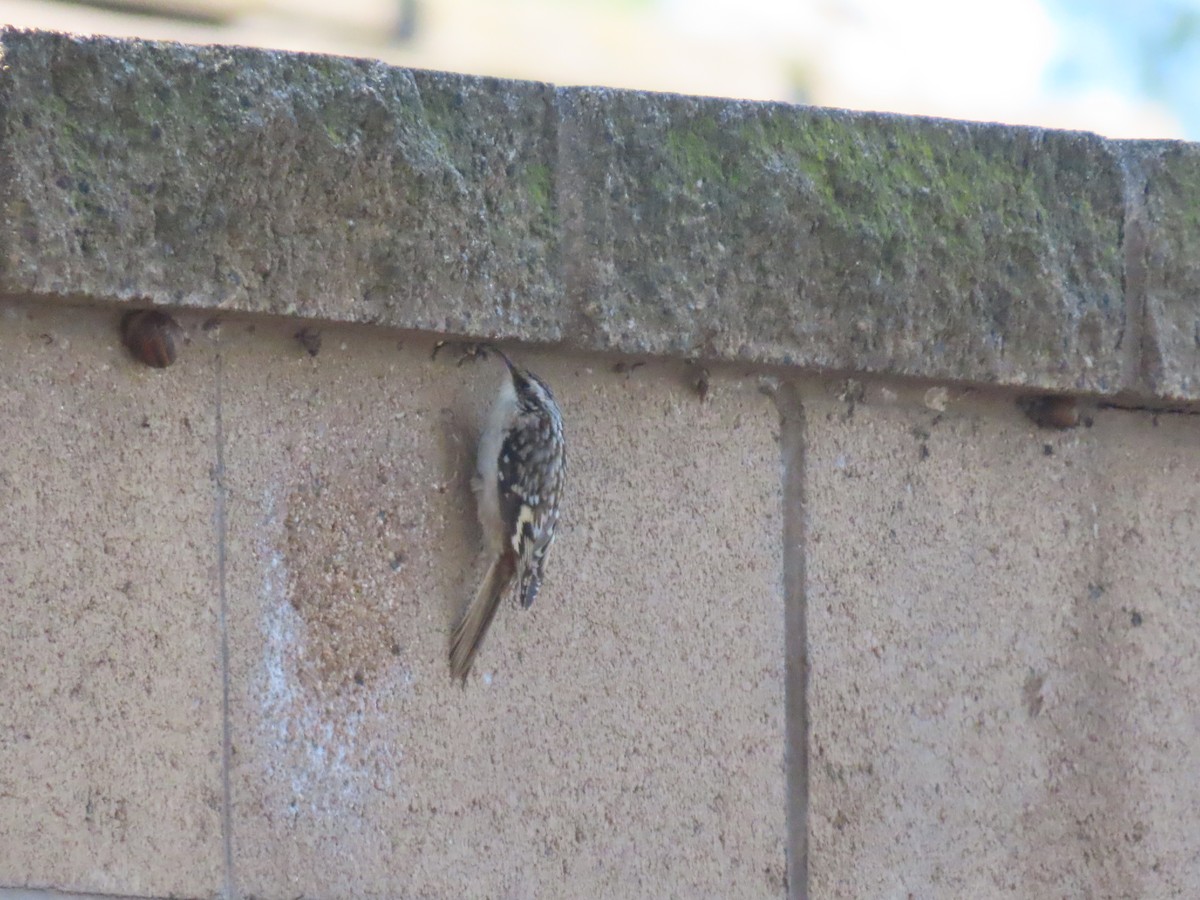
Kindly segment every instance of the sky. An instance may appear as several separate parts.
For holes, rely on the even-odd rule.
[[[1047,81],[1054,89],[1071,90],[1083,85],[1103,84],[1126,95],[1151,97],[1160,100],[1177,115],[1189,139],[1200,139],[1200,0],[1152,0],[1142,3],[1131,0],[1048,0],[1047,6],[1056,21],[1061,24],[1059,52],[1049,67]]]
[[[818,62],[813,68],[820,73],[814,99],[823,104],[1099,131],[1113,137],[1183,137],[1200,140],[1200,0],[827,0],[660,0],[680,27],[700,33],[757,35],[764,41],[794,42]]]

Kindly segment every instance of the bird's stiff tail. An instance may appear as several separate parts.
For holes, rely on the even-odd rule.
[[[450,646],[450,665],[453,678],[465,680],[502,599],[515,573],[515,556],[510,553],[501,553],[489,568],[468,610],[452,634]]]

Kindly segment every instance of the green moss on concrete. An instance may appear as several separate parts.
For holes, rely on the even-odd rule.
[[[1181,146],[1168,147],[1159,155],[1148,179],[1147,201],[1157,222],[1176,244],[1176,252],[1183,252],[1191,258],[1200,257],[1200,156],[1192,148]]]
[[[410,325],[467,328],[480,311],[520,304],[532,308],[559,294],[553,258],[553,134],[545,128],[546,88],[391,68],[372,62],[244,49],[207,48],[8,31],[1,38],[7,66],[3,110],[9,159],[3,203],[8,224],[0,239],[0,278],[7,290],[59,292],[99,297],[139,297],[170,304],[211,304],[266,312],[379,321],[401,309]],[[440,305],[451,296],[455,312]]]
[[[722,159],[719,130],[713,116],[702,113],[668,130],[666,137],[666,150],[673,165],[668,177],[679,179],[682,184],[728,183],[737,181],[735,170]]]
[[[1104,390],[1124,322],[1121,308],[1123,183],[1106,144],[1088,136],[760,104],[536,85],[388,68],[377,63],[311,56],[7,33],[6,151],[15,162],[9,233],[2,236],[10,290],[51,289],[100,296],[129,296],[497,334],[510,322],[548,324],[530,340],[551,339],[585,320],[605,346],[807,363],[975,379],[1030,372],[1070,388],[1058,373],[1087,370],[1076,386]],[[575,306],[560,304],[560,239],[571,243]],[[1200,206],[1162,208],[1171,230],[1192,234],[1200,224]],[[1194,173],[1179,169],[1170,190],[1195,195]],[[558,201],[581,214],[559,221]]]
[[[1200,212],[1200,152],[1196,145],[1160,142],[1136,142],[1126,146],[1127,161],[1139,179],[1139,195],[1144,205],[1139,244],[1143,252],[1139,268],[1141,276],[1134,285],[1141,291],[1146,318],[1143,341],[1145,351],[1140,374],[1147,388],[1155,395],[1188,400],[1200,399]]]
[[[1055,361],[1056,372],[1105,356],[1109,368],[1085,382],[1103,389],[1118,367],[1116,348],[1124,323],[1120,304],[1122,177],[1101,142],[1087,136],[750,103],[581,91],[568,108],[579,129],[580,165],[597,186],[593,202],[604,207],[602,232],[587,237],[587,246],[611,246],[612,291],[593,301],[601,321],[623,321],[638,332],[670,333],[671,346],[699,339],[708,349],[719,346],[725,335],[772,333],[791,359],[809,358],[833,367],[868,358],[925,372],[930,358],[964,373]],[[624,297],[655,299],[636,304]]]
[[[553,175],[549,166],[543,163],[532,163],[524,169],[524,183],[527,196],[530,202],[540,215],[548,216],[553,214]]]
[[[710,196],[722,213],[750,212],[770,199],[771,189],[801,190],[821,224],[876,246],[918,243],[935,234],[951,258],[983,258],[993,243],[1020,244],[1023,233],[1035,238],[1046,219],[1067,215],[1086,231],[1095,230],[1115,238],[1119,224],[1110,205],[1093,210],[1084,179],[1066,188],[1072,192],[1068,208],[1048,209],[1043,202],[1048,195],[1061,204],[1053,183],[1039,182],[1030,167],[1022,163],[1019,146],[976,147],[971,125],[938,122],[918,129],[900,119],[864,116],[848,121],[845,115],[816,112],[800,114],[792,108],[751,108],[746,114],[718,124],[715,113],[701,109],[672,122],[663,139],[669,164],[653,176],[658,190],[689,190]],[[1114,271],[1120,267],[1118,240],[1100,243],[1098,263]],[[982,231],[991,219],[989,235]]]

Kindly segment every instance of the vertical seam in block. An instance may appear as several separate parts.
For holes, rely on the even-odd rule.
[[[1125,327],[1121,357],[1121,377],[1120,390],[1141,392],[1147,388],[1149,358],[1147,343],[1150,339],[1146,325],[1146,207],[1144,196],[1147,180],[1145,169],[1133,151],[1124,151],[1118,143],[1119,162],[1123,185],[1123,201],[1120,250],[1122,270],[1122,288],[1125,318]]]
[[[581,288],[584,281],[580,268],[583,259],[582,250],[579,199],[580,188],[577,169],[572,156],[574,133],[568,134],[568,118],[563,109],[568,100],[567,90],[557,86],[553,88],[551,113],[555,131],[554,174],[555,207],[558,220],[557,236],[559,255],[558,277],[563,295],[570,300],[579,301],[585,295]],[[573,323],[577,329],[581,323]]]
[[[787,851],[788,895],[791,900],[808,900],[809,859],[809,678],[806,586],[806,484],[805,465],[807,437],[804,406],[799,392],[794,385],[784,384],[774,396],[781,423],[783,524],[785,696],[785,742],[787,809]]]
[[[603,231],[608,227],[608,215],[602,205],[593,204],[586,209],[583,194],[587,187],[578,159],[580,154],[582,89],[555,86],[553,93],[553,123],[555,130],[555,198],[558,221],[559,282],[564,296],[569,300],[573,311],[571,318],[563,327],[564,337],[573,343],[611,344],[609,337],[603,335],[594,314],[594,305],[606,290],[595,270],[611,263],[611,248],[597,245],[589,236],[589,227]]]
[[[223,417],[223,369],[221,353],[219,347],[215,357],[215,507],[217,551],[220,647],[222,678],[222,826],[224,877],[223,896],[229,900],[234,897],[232,838],[231,758],[232,754],[230,712],[230,659],[228,629],[228,609],[226,583],[226,556],[227,524]]]

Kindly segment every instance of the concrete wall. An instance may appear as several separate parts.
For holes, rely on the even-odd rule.
[[[1200,156],[1191,145],[1117,144],[1086,135],[472,79],[343,60],[6,32],[0,87],[0,598],[0,897],[988,897],[1186,897],[1200,889],[1197,645],[1200,621],[1200,267]],[[568,427],[571,465],[566,511],[543,594],[528,613],[506,604],[466,686],[449,681],[447,636],[483,568],[469,480],[479,418],[501,374],[494,361],[462,359],[457,339],[497,338],[556,388]],[[155,371],[131,359],[117,335],[123,313],[150,304],[169,308],[184,330],[177,363]],[[1025,396],[1053,390],[1079,405],[1078,427],[1047,431],[1022,412]],[[303,328],[321,337],[315,356],[295,336]]]

